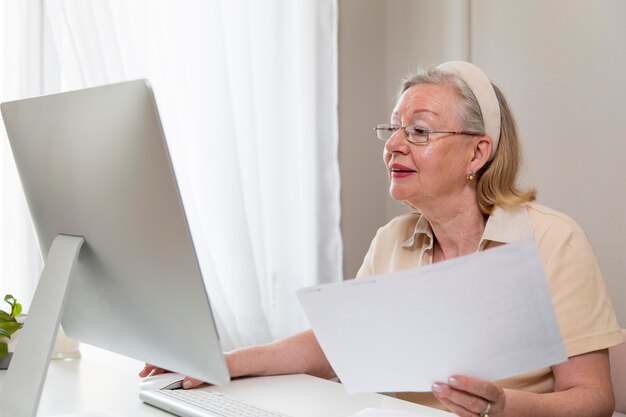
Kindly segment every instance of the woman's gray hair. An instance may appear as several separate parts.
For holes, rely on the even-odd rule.
[[[396,96],[396,102],[404,92],[413,86],[421,84],[444,85],[450,85],[454,87],[462,99],[462,105],[458,108],[458,112],[457,116],[462,123],[461,127],[464,131],[481,134],[486,134],[485,129],[482,112],[479,104],[474,94],[464,81],[453,73],[444,71],[437,68],[431,68],[427,70],[421,70],[411,74],[404,79]]]

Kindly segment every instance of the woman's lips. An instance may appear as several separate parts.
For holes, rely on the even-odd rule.
[[[400,164],[391,164],[389,167],[391,177],[395,179],[404,178],[416,172],[416,171],[409,168]]]

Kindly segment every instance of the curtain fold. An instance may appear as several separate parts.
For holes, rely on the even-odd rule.
[[[3,123],[0,120],[0,234],[2,238],[0,242],[0,303],[7,292],[13,295],[28,309],[43,264],[30,218],[27,211],[25,199],[21,187]],[[19,0],[3,0],[0,5],[0,102],[41,94],[41,44],[39,34],[41,6],[39,2]]]
[[[148,78],[153,85],[192,234],[225,349],[266,342],[308,327],[294,292],[304,286],[341,280],[341,240],[339,226],[339,175],[337,149],[337,0],[202,1],[146,0],[45,0],[44,16],[49,23],[60,70],[58,80],[49,81],[43,89],[72,89],[136,78]]]

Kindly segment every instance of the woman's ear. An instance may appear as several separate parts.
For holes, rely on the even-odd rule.
[[[481,136],[476,136],[472,149],[472,152],[470,162],[470,168],[472,172],[477,172],[485,166],[488,162],[491,155],[492,149],[492,142],[490,137],[486,135]]]

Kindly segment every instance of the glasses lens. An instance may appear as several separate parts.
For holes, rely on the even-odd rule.
[[[393,125],[387,124],[380,124],[382,125],[377,125],[374,129],[376,132],[378,139],[386,141],[387,140],[397,131],[398,127]]]
[[[410,141],[414,143],[424,143],[428,142],[428,134],[429,134],[428,130],[422,127],[418,126],[409,126],[405,128],[407,134]]]

